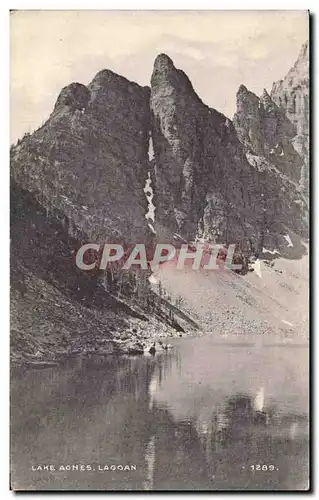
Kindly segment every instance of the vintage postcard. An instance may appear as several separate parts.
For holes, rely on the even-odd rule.
[[[11,226],[11,368],[10,483],[12,491],[58,491],[303,491],[309,488],[309,177],[309,11],[149,11],[19,10],[11,12],[11,131],[10,160]]]

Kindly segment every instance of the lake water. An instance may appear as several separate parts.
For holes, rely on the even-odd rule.
[[[93,490],[161,490],[306,489],[308,481],[308,345],[268,343],[264,345],[230,339],[214,340],[209,336],[171,341],[175,348],[151,356],[74,358],[57,367],[38,370],[32,369],[14,370],[11,377],[11,484],[13,488],[48,490],[64,489]],[[53,470],[42,470],[50,464]]]

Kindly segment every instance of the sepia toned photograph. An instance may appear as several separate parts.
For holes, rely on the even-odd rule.
[[[310,14],[305,10],[201,10],[195,11],[133,10],[11,10],[10,15],[10,489],[14,491],[196,492],[233,491],[308,491],[310,487],[309,414],[309,200]]]

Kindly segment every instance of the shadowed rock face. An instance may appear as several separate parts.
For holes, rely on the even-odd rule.
[[[156,59],[151,82],[151,98],[152,132],[155,156],[156,200],[156,217],[157,235],[160,240],[169,239],[174,231],[190,241],[198,238],[221,243],[238,243],[247,251],[259,252],[265,244],[277,244],[282,236],[283,224],[298,231],[305,225],[300,206],[293,201],[301,198],[297,186],[286,174],[291,173],[271,162],[272,148],[276,140],[287,141],[295,135],[294,127],[265,92],[260,99],[241,85],[237,96],[238,110],[234,122],[236,129],[228,118],[205,105],[196,94],[186,75],[175,66],[168,56],[162,54]]]
[[[236,97],[237,111],[234,117],[233,122],[240,140],[247,148],[251,148],[257,154],[263,154],[264,150],[264,141],[263,132],[261,124],[261,103],[258,97],[254,93],[249,91],[244,85],[241,85],[238,90]]]
[[[140,86],[108,70],[104,70],[98,73],[88,87],[77,83],[73,83],[62,89],[50,118],[44,125],[30,136],[26,136],[11,152],[11,169],[13,177],[21,187],[33,193],[38,201],[50,211],[58,210],[65,215],[71,233],[85,233],[91,241],[125,240],[127,242],[144,241],[148,232],[146,221],[144,215],[147,210],[143,189],[148,170],[148,141],[150,125],[149,114],[149,88]]]
[[[172,61],[165,55],[159,55],[155,62],[151,83],[152,132],[156,166],[156,177],[157,229],[159,237],[166,238],[173,232],[177,232],[187,239],[195,239],[199,223],[204,237],[218,237],[222,231],[224,237],[226,228],[220,228],[225,222],[225,217],[231,215],[231,205],[239,205],[245,212],[250,196],[246,187],[254,182],[254,171],[245,159],[243,150],[238,140],[232,123],[225,116],[204,104],[197,95],[187,77],[182,71],[175,68]],[[207,226],[207,211],[213,195],[216,199],[214,217]]]
[[[269,154],[269,148],[275,145],[278,141],[285,142],[295,135],[295,128],[271,98],[265,88],[260,98],[260,102],[261,116],[263,124],[263,132],[266,154]]]

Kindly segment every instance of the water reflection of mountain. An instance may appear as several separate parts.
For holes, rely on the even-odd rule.
[[[277,412],[275,407],[265,408],[260,395],[235,394],[224,398],[218,407],[212,407],[209,419],[202,420],[200,411],[185,419],[178,418],[169,406],[158,400],[157,396],[174,370],[179,371],[181,362],[178,355],[166,353],[160,356],[117,359],[113,357],[87,360],[76,359],[59,368],[12,374],[12,479],[20,487],[43,489],[85,489],[166,490],[255,489],[283,489],[303,486],[307,475],[307,417]],[[30,472],[31,464],[56,464],[137,464],[137,471],[77,472]],[[278,471],[252,471],[250,465],[273,464]]]

